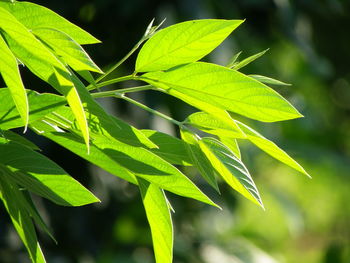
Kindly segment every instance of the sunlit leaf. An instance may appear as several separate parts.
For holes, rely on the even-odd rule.
[[[237,71],[213,64],[200,62],[188,64],[165,72],[153,72],[142,75],[141,79],[157,87],[161,90],[173,96],[177,96],[179,92],[200,101],[204,102],[203,109],[208,104],[212,105],[223,110],[232,111],[250,118],[262,121],[269,122],[298,118],[302,116],[293,106],[280,95],[272,89],[265,85]]]
[[[0,6],[6,9],[12,13],[16,18],[19,21],[29,29],[44,28],[51,28],[56,29],[65,33],[73,38],[77,42],[80,44],[89,44],[98,43],[101,42],[90,34],[79,27],[73,24],[61,16],[57,14],[51,10],[45,7],[33,3],[21,1],[16,1],[14,4],[7,2],[0,1]]]
[[[151,230],[154,250],[156,261],[158,263],[172,263],[173,249],[173,229],[170,211],[164,192],[159,187],[144,180],[138,177],[138,181],[141,194],[147,217]]]
[[[238,70],[243,67],[249,64],[265,54],[269,49],[267,49],[263,51],[249,57],[235,64],[233,64],[231,68],[235,70]]]
[[[258,147],[273,157],[300,172],[308,176],[311,176],[303,169],[304,168],[300,165],[284,151],[277,146],[276,144],[271,141],[267,139],[257,132],[248,126],[240,122],[236,121],[239,126],[242,130],[247,136],[248,141],[249,140]]]
[[[136,63],[136,72],[147,72],[152,71],[165,70],[178,65],[196,61],[208,54],[215,48],[235,29],[244,21],[240,20],[230,20],[207,19],[203,20],[194,20],[176,24],[159,31],[148,40],[139,52]]]
[[[239,56],[241,55],[242,51],[241,51],[239,52],[233,56],[230,60],[230,61],[226,66],[226,67],[231,68],[232,68],[238,63],[236,62]]]
[[[26,147],[14,142],[8,142],[4,140],[2,142],[0,137],[0,164],[7,167],[11,172],[9,175],[18,184],[33,192],[42,196],[60,205],[79,206],[88,204],[99,201],[95,196],[78,182],[70,176],[60,167],[46,157]]]
[[[235,155],[238,159],[241,159],[241,154],[240,149],[238,144],[237,139],[231,137],[219,136],[219,140],[231,150]]]
[[[52,48],[58,56],[62,57],[65,62],[72,68],[76,71],[80,71],[87,70],[96,72],[103,73],[101,70],[92,60],[82,47],[69,36],[62,32],[55,29],[47,28],[38,28],[32,30],[33,34],[35,35],[42,41]]]
[[[23,126],[27,126],[29,119],[29,108],[28,101],[25,89],[21,78],[16,59],[0,34],[0,55],[1,59],[0,68],[0,73],[3,78],[5,83],[11,92],[11,96],[22,119]],[[0,29],[2,23],[4,23],[3,19],[1,15],[4,9],[0,9]]]
[[[52,94],[41,94],[31,90],[27,90],[27,94],[30,108],[29,109],[29,123],[41,118],[58,108],[63,107],[66,103],[66,99],[60,96]],[[15,128],[23,126],[23,123],[13,101],[8,99],[11,95],[8,88],[0,88],[0,129],[8,129]]]
[[[231,150],[219,141],[213,138],[205,137],[200,140],[199,144],[201,148],[211,162],[214,167],[218,173],[226,182],[230,186],[245,197],[255,203],[264,208],[260,195],[251,176],[249,172],[241,160],[238,159]]]

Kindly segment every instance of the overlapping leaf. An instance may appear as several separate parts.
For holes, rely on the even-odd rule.
[[[29,119],[29,108],[28,101],[25,89],[21,78],[16,59],[0,34],[0,55],[1,59],[0,68],[0,72],[5,82],[11,93],[11,95],[22,120],[22,124],[26,127],[28,123]],[[1,17],[1,9],[0,12],[0,24],[4,22]]]
[[[177,96],[177,92],[184,94],[190,97],[195,97],[197,101],[205,102],[201,108],[205,108],[207,104],[212,105],[223,110],[232,111],[250,118],[267,122],[271,122],[297,118],[302,116],[294,107],[275,91],[263,84],[237,71],[213,64],[207,63],[197,62],[175,68],[165,72],[152,72],[142,75],[141,79],[155,86],[173,96]],[[202,105],[195,105],[197,107]]]
[[[140,178],[138,180],[139,187],[141,194],[147,217],[151,230],[154,250],[157,263],[172,263],[173,249],[173,229],[169,205],[168,206],[167,200],[163,191],[159,187],[144,180]]]
[[[209,53],[215,48],[235,29],[244,21],[240,20],[230,20],[208,19],[196,20],[183,22],[166,28],[159,31],[147,41],[140,51],[137,58],[135,71],[140,72],[144,72],[164,70],[183,64],[197,61]]]
[[[28,29],[45,28],[52,28],[61,31],[74,38],[74,40],[80,44],[90,44],[97,43],[101,42],[87,32],[75,25],[56,13],[49,9],[39,5],[33,3],[21,1],[16,1],[15,3],[0,1],[0,7],[5,8],[15,16],[17,20],[27,27]]]
[[[7,174],[18,184],[33,192],[42,196],[58,204],[62,205],[79,206],[99,201],[93,194],[70,176],[59,166],[44,156],[34,151],[27,147],[0,137],[0,164],[6,167],[12,172]]]
[[[241,160],[238,159],[231,150],[219,141],[213,138],[206,137],[199,140],[199,145],[221,177],[234,189],[248,199],[259,205],[264,208],[260,195],[251,176],[249,172]]]

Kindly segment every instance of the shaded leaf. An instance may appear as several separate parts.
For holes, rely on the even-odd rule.
[[[52,94],[47,94],[45,93],[41,94],[31,90],[27,90],[27,94],[30,108],[29,109],[29,123],[41,118],[58,108],[63,107],[66,103],[66,99],[60,96]],[[10,129],[19,127],[23,126],[23,123],[13,101],[8,99],[11,95],[8,88],[0,88],[0,129]]]
[[[164,192],[159,187],[144,180],[140,178],[138,178],[139,187],[141,194],[147,217],[151,230],[154,250],[156,261],[158,263],[172,263],[173,251],[173,229],[170,211]]]
[[[15,141],[15,142],[30,148],[30,149],[35,150],[40,150],[35,144],[24,137],[10,130],[3,130],[1,131],[0,132],[0,136],[2,136],[5,140],[5,141],[9,140],[10,141]]]
[[[219,140],[225,145],[234,153],[237,158],[241,160],[241,154],[240,149],[238,144],[237,139],[229,137],[219,136]]]
[[[165,72],[153,72],[144,74],[140,78],[161,90],[169,94],[180,98],[179,93],[185,94],[189,97],[195,98],[197,102],[195,106],[201,109],[205,108],[208,104],[220,109],[235,112],[250,118],[267,122],[271,122],[303,117],[293,106],[274,90],[263,84],[237,71],[213,64],[199,62],[189,64],[175,68]],[[205,102],[201,106],[199,102]]]
[[[208,54],[215,48],[235,29],[244,21],[240,20],[230,20],[208,19],[202,20],[194,20],[176,24],[161,30],[155,34],[144,44],[137,57],[135,70],[138,72],[145,72],[162,70],[166,70],[178,65],[196,61]]]
[[[219,141],[213,138],[205,137],[200,140],[199,144],[201,148],[211,162],[214,167],[220,175],[226,182],[230,186],[245,197],[255,203],[264,208],[263,204],[261,200],[260,195],[251,176],[249,172],[241,160],[238,159],[231,150]]]

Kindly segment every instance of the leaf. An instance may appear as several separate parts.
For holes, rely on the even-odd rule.
[[[141,49],[137,57],[135,70],[138,72],[145,72],[162,70],[166,70],[178,65],[197,61],[207,55],[214,49],[235,29],[244,21],[242,20],[230,20],[208,19],[196,20],[183,22],[166,28],[159,31],[148,40]]]
[[[5,31],[4,35],[9,46],[13,53],[36,75],[53,86],[57,90],[67,98],[68,103],[72,109],[77,120],[79,126],[83,134],[88,149],[89,147],[89,137],[87,124],[84,110],[81,103],[79,96],[70,78],[70,74],[61,62],[38,40],[29,32],[27,28],[17,21],[16,18],[9,13],[4,9],[0,7],[0,27]]]
[[[0,129],[0,136],[2,136],[5,140],[6,142],[7,140],[14,141],[22,145],[28,147],[33,150],[40,150],[36,145],[24,137],[10,130],[5,130],[1,131]]]
[[[211,162],[214,167],[220,175],[226,182],[229,185],[238,192],[248,199],[262,207],[264,210],[264,207],[260,197],[260,195],[250,174],[246,167],[244,166],[243,162],[236,157],[232,151],[219,141],[213,138],[205,137],[200,140],[199,144],[201,148]]]
[[[159,187],[144,180],[139,177],[138,181],[141,194],[147,217],[151,230],[154,250],[157,263],[172,263],[173,251],[173,228],[170,211],[164,192]]]
[[[1,59],[0,68],[0,72],[5,82],[11,93],[11,96],[21,117],[24,126],[27,127],[29,119],[29,108],[28,101],[25,89],[21,78],[16,59],[0,34],[0,55]],[[1,9],[0,12],[1,15]]]
[[[52,28],[63,32],[72,37],[77,42],[80,44],[88,44],[99,43],[101,42],[90,34],[79,27],[73,24],[61,16],[47,8],[43,7],[43,6],[28,2],[17,1],[13,5],[12,3],[0,2],[0,7],[4,8],[11,12],[16,18],[19,21],[29,29],[44,28]]]
[[[159,156],[163,159],[172,164],[181,165],[192,165],[191,158],[187,153],[186,149],[187,145],[184,141],[170,135],[153,130],[141,130],[148,138],[158,146],[158,149],[152,149],[151,151]]]
[[[271,141],[267,139],[257,132],[248,126],[238,121],[236,121],[239,126],[242,130],[247,136],[248,141],[249,140],[258,147],[262,150],[276,159],[302,173],[310,177],[310,175],[305,171],[301,165],[300,165],[284,151],[277,146],[276,144]]]
[[[0,167],[0,174],[2,178],[0,181],[0,197],[5,206],[5,207],[11,218],[13,224],[26,248],[33,263],[46,263],[45,259],[37,239],[34,226],[29,214],[28,213],[24,204],[24,198],[22,194],[17,185],[9,180],[7,180],[6,171]]]
[[[239,146],[237,142],[237,139],[229,137],[219,136],[219,140],[225,145],[234,153],[237,158],[241,160],[241,154]]]
[[[27,90],[27,94],[29,103],[29,123],[41,118],[58,108],[63,107],[66,103],[66,99],[60,96],[52,94],[47,94],[45,93],[41,94],[31,90]],[[0,129],[10,129],[20,127],[24,125],[13,101],[8,99],[11,96],[8,88],[0,88]]]
[[[199,171],[202,177],[203,177],[219,194],[220,192],[216,178],[216,172],[214,168],[208,159],[202,151],[199,145],[198,139],[196,134],[194,134],[188,130],[184,129],[180,129],[181,138],[188,143],[186,150],[190,156],[194,165]]]
[[[0,164],[7,167],[11,172],[9,175],[15,182],[33,192],[52,201],[53,202],[60,205],[73,206],[80,206],[100,201],[95,196],[78,182],[70,176],[59,166],[44,156],[26,147],[11,141],[6,143],[2,142],[0,137]]]
[[[263,84],[237,71],[213,64],[200,62],[197,62],[178,67],[165,72],[153,72],[142,75],[140,79],[150,84],[155,86],[160,90],[176,97],[182,98],[179,94],[184,94],[188,97],[195,98],[196,106],[201,109],[205,108],[208,104],[220,109],[235,112],[250,118],[266,122],[272,122],[303,117],[293,106],[274,90]],[[202,106],[197,102],[205,102]]]
[[[242,51],[241,51],[239,52],[233,56],[230,60],[230,61],[226,66],[226,67],[231,68],[232,68],[238,63],[236,62],[239,56],[241,55]]]
[[[291,84],[286,83],[272,78],[260,75],[247,75],[252,78],[253,78],[258,81],[266,84],[276,85],[291,86]]]
[[[62,57],[65,62],[72,68],[76,71],[80,71],[87,70],[96,72],[103,73],[101,70],[92,60],[82,47],[69,36],[62,32],[55,29],[47,28],[37,28],[32,30],[33,34],[37,36],[41,41],[51,47],[55,51],[58,56]]]
[[[238,70],[243,67],[249,64],[260,57],[264,55],[269,49],[267,49],[263,51],[249,57],[241,61],[236,64],[232,65],[231,69]]]
[[[102,135],[94,134],[93,140],[91,144],[91,151],[90,155],[82,154],[81,149],[81,137],[63,132],[57,132],[37,122],[35,128],[41,132],[43,136],[47,137],[91,162],[97,165],[103,164],[103,169],[107,168],[109,172],[124,179],[135,182],[132,175],[135,175],[157,185],[163,189],[185,197],[192,198],[205,203],[216,206],[213,202],[192,183],[188,178],[172,165],[146,149],[140,147],[136,147],[125,144],[116,140],[112,144],[110,139]],[[109,168],[112,164],[115,168],[115,170]]]
[[[224,118],[220,118],[220,119],[205,112],[197,112],[192,114],[186,118],[185,122],[205,132],[220,136],[227,136],[235,138],[244,138],[245,134],[241,130],[239,126],[230,118],[224,122]]]

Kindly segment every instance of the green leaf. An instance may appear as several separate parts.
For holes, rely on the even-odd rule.
[[[237,124],[229,117],[225,120],[222,118],[218,118],[209,114],[205,112],[196,112],[187,117],[185,122],[205,132],[220,136],[227,136],[235,138],[244,138],[245,134],[241,130]]]
[[[263,84],[237,71],[213,64],[207,63],[197,62],[178,67],[165,72],[153,72],[142,75],[140,79],[145,81],[162,91],[179,98],[182,99],[181,94],[194,98],[197,102],[195,106],[201,109],[205,108],[208,104],[220,109],[235,112],[250,118],[266,122],[272,122],[303,117],[293,106],[274,90]],[[198,101],[203,102],[203,105],[199,105]]]
[[[220,175],[226,182],[230,186],[245,197],[255,203],[264,208],[263,204],[261,200],[260,195],[251,176],[249,172],[241,160],[238,159],[231,150],[219,141],[213,138],[205,137],[200,140],[199,144],[201,148],[211,162],[214,167]]]
[[[276,144],[262,136],[262,135],[248,126],[238,121],[236,121],[239,126],[241,129],[246,135],[248,140],[249,140],[258,147],[276,159],[302,173],[310,177],[310,175],[305,171],[301,165],[300,165],[284,151],[277,146]]]
[[[38,28],[51,28],[56,29],[65,33],[71,37],[80,44],[88,44],[99,43],[101,42],[90,34],[79,27],[73,24],[61,16],[47,8],[43,7],[43,6],[28,2],[17,1],[13,4],[4,2],[0,2],[0,7],[4,8],[11,12],[16,18],[19,21],[24,25],[30,30]]]
[[[81,103],[79,96],[70,78],[70,74],[61,62],[38,40],[13,16],[4,9],[0,7],[0,27],[5,31],[4,35],[9,46],[13,53],[36,75],[53,86],[57,90],[66,97],[69,104],[73,111],[84,137],[88,149],[89,146],[89,137],[87,124],[84,110]]]
[[[286,83],[272,78],[260,75],[247,75],[252,78],[253,78],[258,81],[266,84],[276,85],[291,86],[291,84]]]
[[[7,171],[0,166],[0,173],[1,177],[0,184],[0,198],[4,204],[6,209],[10,216],[13,224],[26,248],[33,263],[46,263],[45,259],[39,244],[37,238],[34,226],[29,214],[26,208],[23,195],[18,186],[14,183],[9,180],[7,176]]]
[[[35,150],[40,150],[36,145],[24,137],[10,130],[5,130],[1,131],[0,129],[0,136],[4,138],[6,142],[8,140],[12,141],[16,141],[15,142],[30,148],[30,149]]]
[[[267,49],[263,51],[249,57],[233,65],[232,66],[231,68],[235,70],[238,70],[243,67],[249,64],[260,57],[264,55],[269,49]]]
[[[78,182],[70,176],[59,166],[44,156],[26,147],[14,142],[7,142],[0,138],[0,164],[8,168],[11,172],[9,175],[15,182],[33,192],[54,202],[59,205],[78,206],[84,205],[99,201],[95,196]]]
[[[199,137],[188,130],[184,129],[180,129],[181,138],[188,143],[186,150],[191,158],[194,165],[199,171],[202,177],[219,193],[221,193],[220,192],[216,178],[216,172],[214,168],[208,159],[202,151],[199,145]]]
[[[238,144],[237,139],[231,137],[219,136],[219,140],[225,145],[234,153],[237,158],[241,160],[241,154],[240,149]]]
[[[178,65],[197,61],[207,55],[215,48],[235,29],[244,21],[242,20],[230,20],[208,19],[196,20],[183,22],[166,28],[159,31],[150,38],[141,49],[137,57],[135,70],[138,72],[145,72],[162,70],[166,70]]]
[[[242,51],[241,51],[239,52],[233,56],[230,60],[230,61],[226,66],[226,67],[231,68],[232,68],[238,63],[236,62],[239,56],[241,55]]]
[[[41,41],[45,43],[53,49],[57,55],[63,58],[63,59],[70,67],[76,71],[80,71],[87,70],[96,72],[103,73],[101,70],[92,60],[82,47],[69,36],[62,32],[55,29],[47,28],[38,28],[32,30],[32,33],[38,37]]]
[[[41,94],[31,90],[27,90],[27,94],[29,103],[29,123],[41,118],[58,108],[63,107],[66,103],[65,98],[57,95],[51,94]],[[8,88],[0,88],[0,129],[10,129],[20,127],[24,125],[13,101],[8,99],[11,95]]]
[[[5,82],[11,93],[11,96],[21,117],[24,126],[27,127],[29,119],[29,108],[28,101],[25,89],[21,78],[16,59],[0,34],[0,55],[1,59],[0,68],[0,72]],[[0,12],[0,24],[3,23],[1,16],[1,9]]]
[[[170,135],[153,130],[141,130],[148,138],[158,146],[158,149],[151,149],[151,151],[159,156],[163,159],[172,164],[179,165],[192,165],[191,158],[187,153],[186,149],[187,145],[184,141]]]
[[[173,251],[173,229],[170,211],[164,192],[159,187],[144,180],[139,177],[138,181],[141,194],[147,217],[151,230],[154,250],[157,263],[172,263]]]
[[[192,198],[211,205],[217,206],[203,193],[183,174],[176,168],[158,156],[146,149],[125,144],[116,140],[112,144],[110,138],[102,135],[94,134],[91,146],[91,151],[90,155],[82,154],[81,149],[81,137],[64,132],[55,132],[53,128],[50,128],[39,123],[34,126],[44,136],[54,141],[77,154],[97,165],[103,164],[107,167],[100,168],[108,168],[109,172],[124,179],[135,182],[132,175],[135,175],[157,185],[163,189],[185,197]],[[109,168],[112,165],[117,169],[114,170]]]

